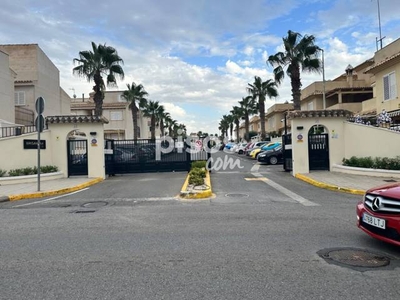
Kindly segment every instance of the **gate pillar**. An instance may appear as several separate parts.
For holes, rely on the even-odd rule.
[[[88,178],[105,178],[104,140],[104,123],[108,123],[108,120],[103,117],[96,116],[76,115],[68,115],[64,116],[50,116],[46,117],[46,122],[50,131],[50,148],[54,163],[64,175],[66,177],[68,177],[68,159],[67,142],[69,134],[74,131],[78,131],[85,134],[87,141],[87,152],[88,174]]]
[[[309,165],[309,145],[308,134],[311,128],[318,124],[328,136],[329,154],[329,169],[331,169],[333,164],[341,164],[345,152],[344,137],[344,123],[353,113],[346,110],[312,110],[310,111],[293,111],[289,112],[287,117],[291,124],[292,146],[292,151],[293,167],[292,174],[294,177],[297,173],[304,174],[310,172]]]

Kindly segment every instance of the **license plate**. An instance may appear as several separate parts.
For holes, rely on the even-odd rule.
[[[374,217],[366,213],[364,213],[363,216],[363,222],[367,223],[368,224],[378,228],[385,229],[386,227],[386,220],[379,218]]]

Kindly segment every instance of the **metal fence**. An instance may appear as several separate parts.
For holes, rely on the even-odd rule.
[[[18,136],[22,134],[28,133],[37,132],[36,127],[37,126],[32,125],[30,126],[22,126],[4,127],[0,127],[0,138],[10,137],[14,136]],[[47,129],[47,125],[45,125],[45,129]]]
[[[349,122],[370,126],[382,128],[386,128],[386,129],[398,132],[400,132],[400,120],[395,120],[389,117],[385,114],[380,114],[376,116],[367,116],[369,117],[356,116],[350,117],[346,120]]]

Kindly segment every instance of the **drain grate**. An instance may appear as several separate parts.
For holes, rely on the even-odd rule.
[[[249,197],[249,196],[248,194],[238,193],[229,193],[224,196],[229,197],[237,197],[235,198],[244,197]]]
[[[372,268],[376,268],[388,266],[390,263],[390,258],[386,257],[386,256],[361,249],[355,249],[349,248],[347,249],[337,249],[321,251],[318,254],[327,261],[350,267]]]
[[[382,180],[389,183],[393,182],[397,182],[398,181],[391,179],[387,179],[389,180]]]
[[[71,212],[73,213],[93,213],[96,211],[94,210],[80,210],[76,211]]]

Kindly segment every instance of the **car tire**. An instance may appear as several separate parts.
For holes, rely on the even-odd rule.
[[[278,162],[278,158],[275,156],[271,156],[269,159],[269,163],[272,165],[276,165]]]
[[[238,154],[243,154],[243,150],[239,150]]]

